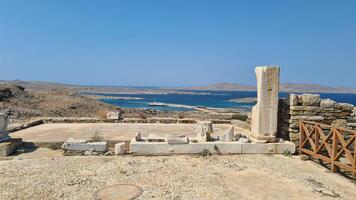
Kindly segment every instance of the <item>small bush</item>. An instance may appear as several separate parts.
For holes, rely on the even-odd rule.
[[[291,151],[289,150],[284,150],[282,155],[289,157],[293,156],[292,155]]]
[[[204,148],[199,154],[201,156],[206,157],[211,155],[211,153],[208,149]]]

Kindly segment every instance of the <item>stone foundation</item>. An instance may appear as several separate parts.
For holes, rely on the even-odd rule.
[[[224,142],[220,141],[200,143],[176,144],[169,144],[166,142],[155,142],[137,141],[133,139],[130,144],[130,152],[134,154],[141,155],[160,155],[183,154],[198,154],[206,151],[213,154],[280,154],[288,152],[292,154],[295,152],[295,144],[290,142],[286,141],[282,143],[243,143],[238,141],[230,142]]]
[[[356,130],[356,111],[355,107],[351,104],[345,103],[338,103],[330,99],[320,99],[320,96],[316,94],[304,94],[300,95],[294,94],[290,94],[289,98],[285,99],[280,99],[279,104],[278,137],[290,140],[298,145],[300,137],[299,128],[299,124],[300,120],[310,121],[347,128]]]
[[[12,155],[21,145],[22,147],[22,140],[20,139],[10,139],[8,140],[0,143],[0,157],[4,157]]]

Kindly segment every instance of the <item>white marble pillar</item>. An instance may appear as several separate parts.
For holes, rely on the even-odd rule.
[[[278,111],[279,78],[280,72],[280,68],[276,66],[258,66],[255,70],[257,81],[257,104],[253,107],[252,112],[252,119],[251,130],[255,137],[262,140],[274,141],[276,136],[277,129]]]

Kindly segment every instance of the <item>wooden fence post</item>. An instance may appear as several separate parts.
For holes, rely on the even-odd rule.
[[[332,172],[336,173],[337,167],[334,163],[337,153],[337,148],[338,144],[336,131],[334,126],[333,125],[331,129],[332,139],[333,137],[332,143],[332,147],[331,164],[331,168]]]
[[[303,149],[302,144],[304,140],[304,133],[305,135],[304,130],[302,126],[303,121],[301,119],[299,123],[300,137],[300,141],[299,150],[299,154],[302,154],[302,147]]]
[[[315,140],[315,145],[314,154],[317,154],[317,150],[319,146],[320,134],[322,133],[320,133],[318,128],[319,124],[318,126],[317,124],[313,126],[315,126],[314,132],[315,130],[315,138],[314,136]]]

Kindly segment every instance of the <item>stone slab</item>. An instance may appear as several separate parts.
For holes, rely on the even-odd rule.
[[[107,117],[108,120],[119,120],[121,116],[121,112],[115,111],[116,112],[112,111],[110,112],[108,112],[106,117]]]
[[[134,154],[145,155],[158,155],[181,154],[197,154],[201,152],[205,149],[214,154],[277,154],[281,154],[288,150],[292,153],[294,153],[296,148],[295,144],[291,142],[286,141],[282,143],[252,143],[230,142],[220,142],[222,141],[214,142],[199,143],[179,144],[170,144],[163,142],[138,142],[133,139],[130,145],[130,152]]]
[[[147,140],[150,142],[163,142],[164,140],[164,138],[158,135],[154,134],[149,134]]]
[[[90,151],[99,152],[103,152],[107,151],[107,142],[93,142],[89,143],[63,143],[62,148],[66,150],[75,151]]]
[[[163,142],[137,142],[133,139],[130,144],[130,152],[135,154],[144,155],[157,155],[178,154],[197,154],[201,152],[205,149],[206,149],[210,152],[214,152],[214,144],[212,143],[200,143],[178,144],[170,144]]]
[[[320,104],[320,95],[318,94],[303,94],[301,95],[302,99],[302,102],[303,106],[319,106]]]
[[[18,148],[22,145],[22,140],[20,139],[10,139],[5,142],[1,142],[0,145],[0,157],[5,157],[13,154],[17,149]]]
[[[75,138],[72,137],[68,139],[64,142],[67,143],[85,143],[89,142],[85,139]]]
[[[296,148],[295,144],[291,142],[286,141],[282,143],[266,143],[262,144],[252,143],[245,143],[242,145],[242,149],[241,153],[246,154],[281,154],[287,151],[291,152],[292,154],[295,153]]]
[[[169,144],[188,144],[189,142],[189,141],[188,137],[184,136],[182,137],[178,136],[178,137],[176,136],[166,135],[166,137],[165,141]]]
[[[8,134],[8,133],[5,132],[1,133],[0,131],[0,142],[3,142],[9,140],[10,138]]]
[[[215,147],[214,148],[215,151],[213,152],[220,154],[238,154],[242,152],[242,145],[244,144],[237,142],[232,143],[230,142],[214,142]]]
[[[125,154],[125,144],[126,143],[123,142],[115,144],[115,152],[114,150],[115,155],[120,155]]]
[[[347,126],[350,127],[356,127],[356,123],[348,123]]]

